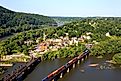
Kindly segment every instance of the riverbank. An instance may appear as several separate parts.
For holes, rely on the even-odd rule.
[[[14,65],[12,64],[1,64],[0,62],[0,67],[10,67]]]
[[[29,60],[30,58],[31,57],[24,54],[13,54],[11,55],[5,55],[0,57],[1,61],[4,62],[27,62],[28,58]]]
[[[25,63],[29,61],[30,60],[30,56],[28,56],[23,54],[17,55],[19,54],[12,54],[14,55],[10,55],[2,56],[0,59],[1,59],[0,62],[0,75],[4,74],[7,69],[10,68],[15,67],[13,66],[17,63]]]
[[[118,64],[112,60],[106,60],[107,63],[116,64]]]

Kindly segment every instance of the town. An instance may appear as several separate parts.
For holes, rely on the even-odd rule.
[[[87,33],[85,34],[87,35],[83,35],[78,38],[76,37],[69,38],[68,34],[67,32],[65,37],[62,36],[56,39],[54,38],[50,39],[46,39],[46,35],[44,35],[43,39],[40,43],[39,37],[36,41],[37,44],[38,42],[38,44],[34,46],[34,49],[30,49],[29,52],[29,56],[27,56],[24,54],[18,54],[6,55],[2,57],[1,56],[1,61],[5,61],[13,59],[16,59],[17,57],[19,63],[20,62],[27,62],[27,59],[25,58],[31,58],[32,57],[37,58],[38,54],[40,56],[45,53],[49,51],[55,51],[62,48],[67,47],[71,45],[75,45],[74,44],[77,46],[79,42],[81,43],[85,43],[85,41],[91,39],[91,37],[89,35],[93,33],[89,32]],[[32,40],[27,40],[29,41],[24,41],[25,44],[29,44],[33,42]],[[10,66],[9,65],[11,66],[11,64],[6,64],[6,66]],[[90,46],[93,44],[88,44]],[[1,65],[2,67],[2,64]],[[5,67],[5,64],[4,65]]]

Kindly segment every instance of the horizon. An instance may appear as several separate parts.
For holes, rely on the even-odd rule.
[[[100,1],[94,0],[88,1],[90,0],[81,1],[83,0],[65,0],[67,1],[61,0],[58,1],[54,0],[50,0],[52,1],[47,0],[43,1],[36,0],[32,1],[34,0],[28,0],[30,1],[26,0],[27,1],[21,0],[22,1],[14,0],[10,1],[4,0],[0,0],[0,6],[1,6],[13,11],[18,12],[28,13],[35,14],[43,15],[53,17],[121,17],[121,10],[118,9],[121,8],[121,4],[120,6],[121,1],[119,0],[102,0]]]

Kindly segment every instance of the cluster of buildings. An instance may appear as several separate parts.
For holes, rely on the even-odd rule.
[[[40,43],[39,45],[38,43],[37,50],[41,52],[51,50],[53,51],[61,48],[69,46],[69,45],[78,44],[78,41],[76,37],[71,39],[70,39],[67,37],[61,37],[57,39],[52,38],[54,39],[45,39],[47,40]]]
[[[38,42],[39,44],[35,47],[35,50],[30,50],[29,54],[31,55],[29,56],[35,57],[37,53],[42,54],[43,54],[48,51],[50,50],[53,51],[66,47],[68,47],[70,45],[75,45],[73,44],[78,45],[79,42],[81,42],[81,43],[86,41],[84,40],[88,40],[92,38],[89,36],[93,34],[91,32],[87,32],[86,35],[82,35],[78,38],[79,37],[74,37],[70,38],[69,39],[68,34],[67,32],[65,37],[62,36],[56,39],[55,38],[49,39],[45,39],[45,35],[46,36],[45,34],[43,39],[45,40],[43,41],[39,43],[39,42],[39,40],[36,40],[37,44]],[[91,48],[92,44],[86,44],[84,45],[88,48]],[[23,43],[29,44],[33,42],[34,41],[26,41]],[[109,31],[108,33],[107,31],[106,36],[110,36]],[[98,44],[98,42],[94,41],[93,42],[93,43]]]
[[[76,37],[69,38],[68,36],[64,37],[62,37],[62,36],[57,39],[54,38],[50,39],[46,39],[46,40],[42,42],[37,45],[35,51],[40,53],[45,52],[49,50],[53,50],[51,51],[57,50],[64,47],[68,47],[70,45],[75,45],[73,44],[78,45],[79,42],[85,42],[85,39],[91,39],[91,37],[86,35],[82,35],[82,36],[78,38]],[[87,33],[88,35],[92,33]]]

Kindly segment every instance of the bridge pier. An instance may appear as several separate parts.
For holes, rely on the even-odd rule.
[[[84,58],[82,58],[81,61],[84,61]]]
[[[86,54],[84,57],[84,60],[86,60]]]
[[[88,58],[88,54],[86,55],[85,55],[84,59],[87,59]]]
[[[21,73],[24,74],[24,72]]]
[[[58,81],[56,80],[58,79],[54,78],[50,81]]]
[[[89,53],[85,56],[88,58],[89,57]]]
[[[33,64],[32,62],[31,66],[35,65]]]
[[[26,68],[29,70],[30,68],[31,67]]]
[[[55,79],[51,80],[54,81],[55,81]]]
[[[69,67],[67,70],[67,74],[70,70],[70,69]]]
[[[74,69],[76,65],[76,64],[74,62],[73,67]]]
[[[78,64],[80,64],[80,58],[77,63]]]
[[[60,75],[60,78],[64,77],[63,76],[63,71]]]

